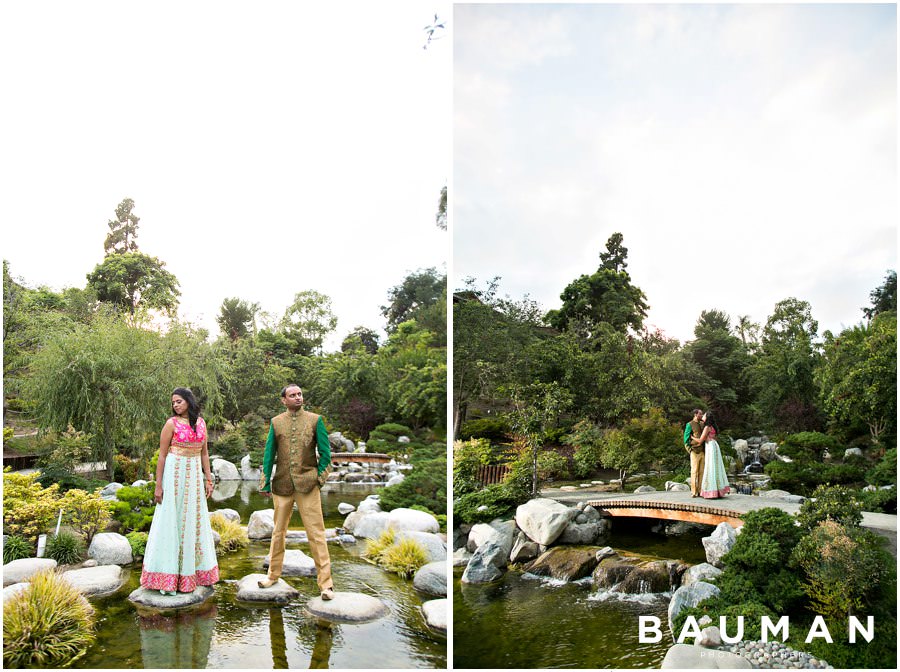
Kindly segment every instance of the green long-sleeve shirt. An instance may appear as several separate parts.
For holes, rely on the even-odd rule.
[[[260,492],[271,492],[271,477],[277,451],[277,445],[275,434],[274,425],[270,423],[270,428],[266,443],[262,468],[264,476],[264,481]],[[316,440],[319,457],[317,468],[318,474],[322,474],[331,462],[331,453],[328,432],[321,416],[319,416],[316,428]]]

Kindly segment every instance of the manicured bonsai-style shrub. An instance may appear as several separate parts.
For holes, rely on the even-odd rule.
[[[42,487],[37,481],[39,473],[23,474],[11,472],[8,467],[4,470],[3,509],[4,533],[20,536],[35,544],[39,535],[45,533],[50,526],[55,523],[59,512],[59,501],[58,486],[54,484],[46,488]]]
[[[807,532],[814,530],[822,521],[831,520],[844,525],[858,527],[862,520],[861,506],[853,491],[843,486],[830,486],[820,485],[812,492],[812,499],[807,499],[802,505],[797,517],[797,523]]]
[[[155,482],[150,482],[145,485],[136,487],[130,486],[124,486],[116,492],[117,501],[112,503],[111,508],[113,517],[120,522],[125,530],[132,531],[140,531],[149,529],[155,508],[154,494]]]
[[[423,506],[431,511],[442,512],[447,511],[446,492],[446,457],[444,453],[441,457],[416,464],[401,483],[384,488],[381,494],[380,505],[386,511],[401,507],[409,508],[415,505]]]
[[[63,496],[60,502],[67,523],[84,537],[86,544],[90,544],[95,534],[105,530],[112,517],[110,502],[103,500],[98,492],[91,493],[78,489],[71,489]]]
[[[94,625],[94,610],[80,592],[61,576],[52,571],[46,571],[33,576],[28,587],[5,602],[3,610],[3,663],[7,668],[67,667],[86,653],[88,646],[95,640]]]
[[[83,540],[77,535],[64,531],[60,532],[48,538],[45,551],[47,557],[54,559],[61,565],[68,565],[75,564],[83,560],[85,552],[85,546]]]

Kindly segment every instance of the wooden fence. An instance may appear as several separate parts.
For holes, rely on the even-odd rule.
[[[489,465],[479,467],[476,477],[482,485],[490,485],[500,483],[510,470],[509,465]]]

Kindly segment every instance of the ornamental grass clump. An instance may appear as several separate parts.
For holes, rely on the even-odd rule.
[[[220,535],[219,550],[223,552],[230,552],[245,548],[249,545],[249,540],[246,533],[239,523],[228,519],[221,515],[210,515],[210,524],[213,530]]]
[[[3,563],[6,564],[15,560],[31,557],[35,550],[33,545],[29,541],[18,535],[9,535],[3,545]]]
[[[3,661],[5,667],[25,668],[42,667],[67,667],[85,654],[88,647],[95,639],[94,626],[94,610],[80,592],[54,571],[44,571],[32,577],[30,586],[6,601],[3,610]]]
[[[377,539],[367,539],[365,551],[363,553],[363,557],[374,564],[380,564],[380,560],[383,553],[394,544],[396,536],[394,529],[388,526],[380,535]]]
[[[69,565],[79,563],[84,558],[85,548],[84,543],[80,537],[68,532],[62,531],[48,538],[46,549],[46,556],[55,560],[60,565]]]
[[[378,564],[388,571],[394,572],[404,578],[409,578],[421,567],[428,563],[428,557],[425,549],[415,540],[406,538],[388,548],[382,553]]]

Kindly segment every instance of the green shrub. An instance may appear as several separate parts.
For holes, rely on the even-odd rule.
[[[32,557],[35,552],[35,548],[33,544],[19,535],[9,535],[3,545],[3,563],[6,564],[14,560]]]
[[[841,444],[834,438],[826,434],[808,431],[792,434],[786,437],[779,448],[779,454],[795,459],[804,459],[819,462],[825,450],[829,450],[832,455],[841,449]]]
[[[232,552],[249,546],[249,540],[246,533],[238,522],[230,520],[221,515],[214,514],[210,516],[210,524],[213,530],[220,534],[220,539],[219,549],[223,552]]]
[[[884,456],[866,474],[866,479],[867,483],[878,486],[888,485],[897,483],[897,448],[892,448],[885,452]]]
[[[248,454],[246,440],[240,431],[233,429],[225,432],[215,443],[210,445],[210,451],[220,456],[227,461],[238,464],[244,455]]]
[[[140,460],[129,457],[117,452],[114,456],[116,479],[123,484],[132,483],[137,480],[144,478],[146,469],[143,469]]]
[[[149,534],[146,532],[133,531],[126,534],[125,536],[131,547],[132,555],[135,560],[144,556],[147,542]]]
[[[110,503],[102,499],[98,492],[89,493],[79,489],[72,489],[65,494],[60,502],[63,509],[65,518],[68,524],[85,537],[85,542],[89,545],[96,533],[105,530],[112,517]]]
[[[150,482],[144,485],[136,487],[130,486],[124,486],[116,492],[118,501],[112,502],[111,509],[113,517],[120,522],[125,530],[132,531],[140,531],[148,529],[151,525],[155,508],[154,494],[155,482]]]
[[[88,601],[67,581],[52,571],[45,571],[32,577],[29,587],[6,601],[3,610],[3,665],[11,668],[56,667],[67,667],[84,655],[95,638],[94,627],[94,612]]]
[[[804,571],[806,578],[803,588],[809,597],[815,612],[831,619],[838,619],[850,614],[869,613],[865,610],[871,604],[882,579],[886,577],[889,564],[895,561],[880,548],[880,540],[874,533],[855,526],[844,525],[834,520],[828,519],[821,522],[798,544],[794,552],[794,560]]]
[[[35,544],[39,535],[45,533],[49,527],[55,523],[59,512],[58,486],[54,484],[44,489],[37,481],[39,473],[24,474],[12,473],[7,466],[3,475],[3,516],[5,533],[18,535]]]
[[[486,438],[475,438],[467,441],[456,441],[453,445],[453,494],[456,499],[465,494],[478,491],[481,487],[481,483],[477,478],[477,474],[480,467],[490,464],[493,458],[493,454],[490,443]]]
[[[856,493],[842,486],[829,486],[819,485],[812,494],[812,498],[803,503],[797,517],[798,524],[807,532],[814,530],[821,521],[832,520],[844,525],[858,527],[862,520],[861,506],[856,497]]]
[[[53,535],[48,538],[45,551],[46,556],[55,560],[61,565],[69,565],[78,563],[84,558],[85,548],[84,541],[78,536],[61,530],[58,534]]]
[[[38,459],[37,464],[43,475],[39,480],[45,487],[54,482],[60,483],[60,487],[65,490],[64,483],[68,486],[68,480],[76,477],[75,469],[78,464],[89,460],[92,453],[90,442],[93,436],[77,430],[70,424],[67,431],[60,434],[53,433],[47,436],[52,438],[53,443],[48,451]]]
[[[573,467],[574,474],[579,478],[583,478],[589,475],[599,468],[601,461],[601,446],[603,438],[603,432],[599,427],[590,421],[584,420],[575,425],[572,432],[562,439],[563,443],[574,446]]]
[[[387,511],[401,507],[409,508],[415,505],[419,505],[436,512],[446,512],[447,468],[446,453],[439,458],[419,463],[409,472],[401,483],[384,488],[381,494],[380,503],[383,509]]]
[[[863,511],[874,512],[878,512],[896,515],[897,511],[897,487],[892,487],[884,490],[880,489],[873,491],[861,491],[856,493],[856,497],[860,504]]]
[[[434,443],[432,444],[417,444],[409,453],[409,464],[417,465],[430,460],[444,458],[446,464],[447,445],[443,443]]]
[[[493,484],[479,491],[465,494],[454,501],[454,521],[467,523],[488,522],[496,518],[506,516],[525,500],[518,496],[513,494],[502,484]],[[480,511],[480,507],[486,507]]]
[[[563,455],[552,450],[543,450],[538,455],[538,477],[540,482],[552,480],[569,478],[569,466],[568,459]]]
[[[502,417],[486,417],[472,420],[464,423],[460,429],[460,436],[469,439],[487,439],[488,441],[499,442],[506,441],[510,430],[506,418]]]
[[[384,569],[396,573],[404,578],[409,578],[420,568],[428,562],[428,556],[426,551],[420,543],[410,538],[405,538],[390,546],[380,554],[379,563]]]

